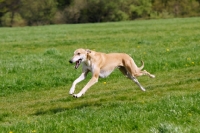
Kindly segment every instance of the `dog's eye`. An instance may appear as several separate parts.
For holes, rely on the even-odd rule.
[[[80,55],[80,53],[76,53],[79,55]]]

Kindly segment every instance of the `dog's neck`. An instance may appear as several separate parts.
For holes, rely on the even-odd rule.
[[[91,62],[90,59],[87,59],[87,60],[83,62],[86,66],[91,66]]]
[[[91,50],[90,53],[87,53],[87,57],[85,58],[88,58],[84,61],[85,65],[90,66],[91,66],[91,61],[92,57],[95,53],[96,52]]]

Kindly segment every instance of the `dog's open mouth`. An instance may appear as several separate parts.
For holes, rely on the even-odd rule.
[[[76,69],[80,66],[82,59],[78,59],[80,60],[76,61],[75,68]]]

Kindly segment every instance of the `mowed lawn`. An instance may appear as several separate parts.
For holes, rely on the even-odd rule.
[[[158,133],[196,133],[200,132],[200,30],[200,18],[179,18],[175,19],[143,20],[123,22],[101,23],[89,24],[57,25],[30,27],[0,28],[0,133],[74,133],[103,133],[107,132],[122,133],[136,132],[141,133],[147,132]],[[85,48],[106,53],[115,52],[127,53],[133,58],[139,67],[142,59],[145,64],[144,69],[157,76],[154,80],[146,76],[138,77],[139,82],[146,88],[146,92],[141,91],[136,84],[122,75],[119,70],[115,70],[109,77],[103,79],[99,79],[98,83],[91,87],[82,98],[75,99],[68,93],[73,81],[81,74],[81,68],[75,70],[73,65],[68,62],[76,48]],[[91,77],[90,73],[86,80],[78,84],[76,88],[76,93],[78,93]]]

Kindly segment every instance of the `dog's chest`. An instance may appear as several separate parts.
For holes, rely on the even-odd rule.
[[[110,70],[103,68],[105,69],[101,69],[99,73],[99,77],[104,78],[105,78],[111,74],[114,69],[110,69]],[[85,67],[90,71],[93,73],[95,69],[96,66],[92,65],[91,66],[85,65],[87,66],[83,66]]]
[[[112,71],[108,71],[107,69],[107,71],[103,70],[100,70],[99,77],[104,78],[110,75]]]

